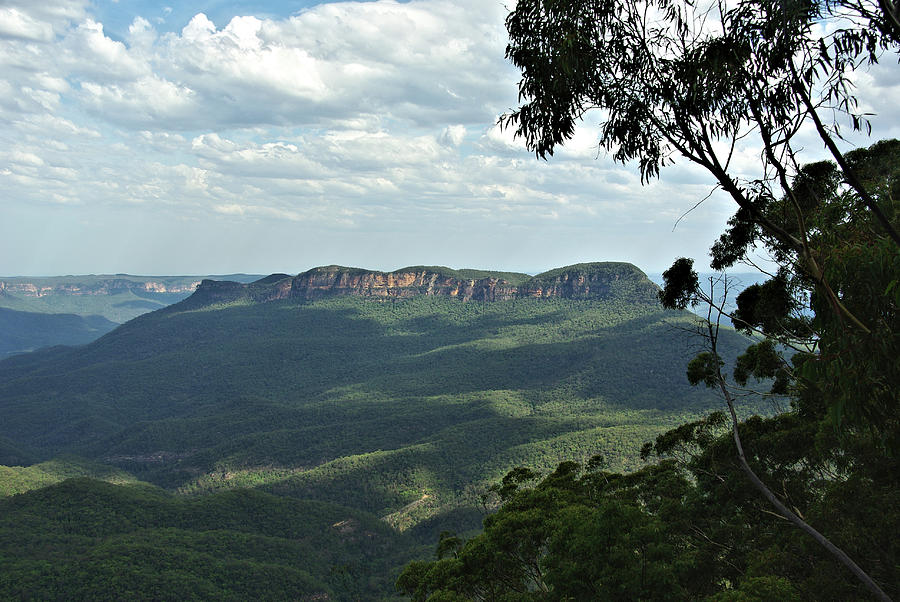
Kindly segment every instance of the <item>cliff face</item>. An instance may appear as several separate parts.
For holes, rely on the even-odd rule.
[[[536,275],[520,287],[519,296],[527,297],[592,298],[627,297],[637,301],[656,301],[657,285],[651,282],[641,270],[631,264],[615,262],[579,264],[556,269]]]
[[[532,277],[517,275],[520,282],[516,285],[501,277],[466,278],[459,272],[446,268],[414,267],[387,273],[339,266],[318,267],[293,277],[281,274],[273,275],[249,284],[203,280],[193,296],[179,306],[197,306],[235,302],[263,302],[281,299],[313,300],[331,296],[352,295],[378,299],[394,299],[418,296],[444,296],[467,301],[501,301],[524,297],[590,299],[621,298],[634,302],[656,302],[657,286],[648,280],[645,274],[633,265],[625,263],[589,263],[560,268]]]
[[[176,305],[183,310],[212,305],[235,303],[262,303],[291,297],[291,277],[286,275],[273,275],[248,284],[230,281],[221,281],[206,279],[201,281],[193,295]],[[279,279],[275,276],[285,276]]]
[[[348,269],[336,265],[314,269],[299,275],[292,282],[290,298],[313,299],[334,295],[354,295],[381,298],[404,298],[422,295],[446,296],[467,300],[500,300],[513,298],[517,295],[516,287],[499,278],[463,279],[424,268],[408,268],[389,273]]]
[[[94,296],[116,294],[117,292],[136,291],[151,293],[187,293],[194,290],[200,282],[196,281],[177,283],[167,283],[159,281],[139,281],[122,278],[96,279],[91,282],[74,283],[70,282],[42,282],[41,279],[27,280],[17,278],[8,280],[0,280],[0,294],[11,294],[26,297],[38,298],[51,295],[69,295],[73,296],[86,295]]]

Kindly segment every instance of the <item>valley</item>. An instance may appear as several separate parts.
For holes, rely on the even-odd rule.
[[[563,460],[583,461],[602,453],[615,471],[640,468],[639,447],[659,433],[720,407],[715,394],[688,385],[684,368],[701,343],[688,332],[696,320],[691,313],[663,310],[656,300],[656,287],[634,265],[601,263],[571,266],[533,277],[485,273],[440,273],[433,268],[410,269],[407,277],[329,267],[291,277],[277,274],[251,283],[203,282],[189,299],[136,318],[90,344],[19,355],[0,362],[0,491],[22,494],[0,503],[6,516],[45,511],[67,495],[66,476],[92,477],[76,486],[106,496],[122,487],[167,508],[236,502],[242,496],[258,496],[259,508],[234,509],[239,514],[287,504],[317,504],[345,517],[314,528],[323,536],[348,517],[376,524],[391,552],[391,568],[362,561],[364,549],[344,552],[361,579],[379,579],[381,595],[391,596],[391,577],[407,559],[428,554],[439,532],[476,533],[486,512],[481,496],[515,465],[547,473]],[[310,574],[310,591],[335,591],[350,584],[332,574],[340,559]],[[130,526],[92,539],[91,547],[138,531],[152,549],[160,525]],[[735,357],[748,339],[728,331],[720,341],[725,357]],[[7,521],[2,541],[17,546],[25,532]],[[743,408],[749,412],[772,412],[762,405]],[[264,528],[252,536],[271,536]]]
[[[242,282],[254,281],[260,277],[241,274],[222,276],[134,276],[126,274],[110,275],[83,275],[48,277],[0,277],[0,358],[56,345],[76,345],[88,343],[132,318],[167,306],[189,297],[204,278],[216,278]]]

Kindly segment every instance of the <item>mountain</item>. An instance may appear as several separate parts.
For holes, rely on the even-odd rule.
[[[319,268],[293,278],[276,276],[249,283],[206,283],[185,301],[135,319],[81,349],[58,348],[0,361],[0,431],[9,453],[22,449],[42,460],[67,452],[114,464],[170,487],[198,487],[215,477],[219,465],[255,472],[271,465],[318,474],[361,461],[420,455],[428,446],[462,448],[469,464],[464,478],[491,479],[521,459],[543,456],[551,439],[587,441],[595,428],[639,444],[641,437],[715,403],[714,395],[687,386],[683,370],[696,345],[678,326],[690,323],[689,315],[663,311],[655,301],[655,288],[637,268],[623,264],[585,264],[553,271],[513,285],[491,275],[481,277],[511,290],[509,299],[487,303],[463,303],[470,285],[426,269],[386,273]],[[417,497],[406,491],[370,499],[370,509],[389,513]],[[475,433],[489,434],[492,454],[470,446]],[[623,462],[634,462],[633,450],[606,450]],[[366,283],[394,283],[378,292]],[[733,349],[740,349],[743,339],[734,335]],[[564,453],[540,460],[549,465]],[[489,470],[477,462],[490,461]]]
[[[125,274],[111,275],[86,275],[43,277],[0,277],[0,308],[37,313],[64,314],[74,314],[82,316],[101,316],[113,322],[122,323],[137,316],[166,306],[184,299],[191,295],[204,278],[226,279],[241,282],[248,282],[258,279],[255,275],[236,274],[225,276],[137,276]]]
[[[165,276],[153,277],[118,274],[47,277],[26,277],[0,278],[0,357],[55,345],[78,345],[87,343],[110,331],[119,324],[145,313],[159,309],[187,298],[206,276]],[[223,277],[242,282],[254,281],[259,277],[237,274]]]
[[[35,278],[31,277],[0,278],[0,306],[10,309],[49,314],[64,313],[86,316],[102,316],[113,322],[122,323],[138,315],[161,308],[185,298],[194,292],[202,277],[146,277],[121,275],[90,275]]]
[[[52,314],[16,311],[0,307],[0,357],[31,351],[38,348],[56,345],[78,345],[87,343],[114,329],[118,324],[96,315],[86,316],[71,314]]]
[[[21,464],[77,456],[163,488],[174,498],[218,496],[241,488],[276,497],[338,506],[371,516],[429,546],[441,530],[471,531],[481,525],[481,494],[515,465],[547,471],[563,460],[586,459],[601,452],[616,471],[638,467],[640,445],[662,431],[718,407],[718,399],[709,391],[688,386],[684,367],[700,345],[688,332],[697,318],[688,313],[665,311],[657,304],[654,285],[629,264],[601,263],[565,267],[536,276],[428,268],[408,268],[389,273],[334,267],[317,268],[296,276],[278,274],[248,283],[204,281],[190,298],[132,320],[84,347],[50,349],[0,360],[0,460],[21,483],[33,478]],[[720,352],[731,359],[747,345],[744,338],[728,331],[720,338]]]
[[[424,296],[437,296],[455,298],[464,301],[501,301],[522,298],[598,299],[627,296],[634,301],[644,302],[655,299],[656,286],[635,266],[624,263],[607,262],[579,264],[546,272],[533,277],[526,274],[472,270],[454,270],[446,267],[424,266],[407,267],[391,272],[372,271],[335,265],[315,268],[293,277],[283,274],[275,274],[251,283],[225,282],[204,279],[188,302],[192,307],[219,303],[260,302],[284,299],[312,300],[339,295],[350,295],[371,298],[396,299]]]

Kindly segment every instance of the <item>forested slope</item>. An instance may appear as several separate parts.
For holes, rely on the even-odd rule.
[[[72,314],[52,314],[11,310],[0,307],[0,358],[14,354],[27,352],[47,346],[58,345],[78,345],[90,342],[115,328],[117,324],[97,315],[84,316]]]
[[[482,494],[511,468],[521,465],[548,472],[562,460],[604,454],[618,470],[636,469],[641,445],[662,431],[720,406],[716,395],[688,386],[683,367],[700,343],[689,333],[697,316],[660,308],[651,282],[623,278],[621,289],[605,283],[596,295],[521,297],[489,302],[433,294],[380,298],[337,294],[311,300],[296,298],[199,302],[197,297],[133,320],[91,344],[78,348],[57,348],[0,361],[0,452],[7,492],[21,491],[82,474],[119,482],[146,480],[170,491],[153,493],[160,504],[214,504],[227,490],[254,490],[263,512],[281,512],[279,498],[353,508],[410,537],[401,546],[411,555],[410,541],[428,548],[441,529],[472,532],[483,519]],[[157,541],[188,549],[197,534],[170,534],[170,519],[141,526],[150,551]],[[14,504],[32,504],[34,515],[52,516],[53,499],[27,494]],[[188,587],[207,592],[206,575],[222,568],[200,561]],[[50,582],[69,584],[89,569],[67,563]],[[731,332],[722,335],[723,351],[732,356],[746,345],[746,339]],[[12,519],[3,526],[4,542],[20,541],[24,534]],[[561,287],[558,273],[539,283],[543,290],[586,290]],[[249,286],[276,286],[285,279],[279,275]],[[307,583],[304,576],[285,573],[285,583]],[[310,587],[334,587],[316,575]],[[119,490],[95,483],[100,496]],[[251,508],[232,511],[236,521]],[[148,575],[164,570],[152,564]]]
[[[0,428],[8,458],[21,448],[44,459],[67,452],[114,465],[164,486],[196,492],[238,485],[262,486],[277,493],[332,500],[387,516],[426,495],[428,502],[414,507],[414,516],[393,516],[398,525],[408,526],[462,502],[472,503],[478,489],[519,463],[549,468],[561,459],[603,452],[620,468],[634,468],[639,444],[665,427],[717,405],[716,397],[687,386],[682,367],[694,350],[690,316],[662,310],[653,297],[628,288],[595,299],[521,298],[484,304],[436,296],[419,296],[389,301],[352,296],[335,296],[316,301],[281,300],[198,306],[190,301],[135,319],[85,348],[53,350],[0,362],[0,401],[5,418]],[[730,342],[736,352],[744,341],[735,335]]]
[[[405,558],[408,543],[375,517],[339,506],[285,498],[244,490],[186,499],[143,485],[113,485],[87,479],[74,479],[36,491],[0,501],[0,599],[14,599],[245,600],[249,599],[282,600],[352,599],[391,592],[394,567]]]

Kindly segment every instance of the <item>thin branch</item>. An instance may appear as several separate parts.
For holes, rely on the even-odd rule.
[[[876,598],[885,602],[892,602],[888,596],[866,572],[862,569],[842,550],[791,510],[766,486],[749,465],[746,459],[739,432],[739,424],[732,397],[727,387],[718,362],[716,362],[716,374],[719,387],[725,399],[732,421],[732,433],[737,452],[737,456],[741,467],[751,482],[778,511],[782,516],[794,524],[813,538],[856,576]],[[708,321],[708,328],[712,353],[714,358],[718,358],[716,341],[718,324],[714,332],[712,323]]]
[[[800,245],[798,250],[806,263],[812,277],[825,291],[837,315],[842,315],[866,334],[870,334],[871,330],[866,326],[844,305],[825,279],[824,272],[816,261],[809,245],[805,224],[799,204],[788,181],[786,170],[783,165],[774,154],[773,144],[770,131],[764,125],[763,119],[756,104],[751,102],[750,107],[754,119],[760,127],[760,134],[763,140],[764,150],[769,163],[776,171],[783,190],[791,201],[793,205],[801,234]]]
[[[802,83],[791,65],[796,82],[794,87],[797,94],[806,107],[808,113],[812,119],[819,135],[841,169],[847,182],[859,195],[864,204],[871,210],[895,244],[900,245],[900,236],[874,200],[859,180],[855,172],[845,159],[818,115],[809,95]]]
[[[684,213],[678,218],[673,226],[672,231],[676,229],[681,220],[696,209],[703,203],[707,200],[715,193],[718,188],[718,184],[704,197]]]

